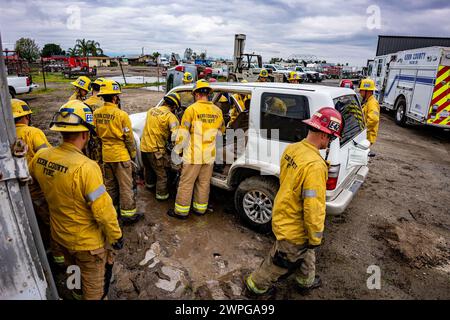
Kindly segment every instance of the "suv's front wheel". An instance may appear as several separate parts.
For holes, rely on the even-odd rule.
[[[249,227],[258,232],[263,233],[271,232],[272,211],[275,197],[279,187],[278,183],[274,179],[266,177],[255,176],[246,179],[240,183],[235,193],[235,205],[238,213],[241,218]]]

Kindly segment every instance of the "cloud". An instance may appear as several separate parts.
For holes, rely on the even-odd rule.
[[[144,46],[146,52],[159,51],[165,53],[176,52],[182,54],[187,46],[198,52],[207,50],[208,55],[218,57],[232,57],[235,33],[243,33],[247,35],[246,51],[260,53],[266,61],[274,56],[287,57],[293,54],[309,54],[331,61],[362,65],[375,54],[378,34],[398,34],[436,36],[448,36],[450,29],[448,22],[450,7],[449,1],[385,0],[378,1],[284,0],[267,0],[263,1],[249,0],[207,1],[185,0],[172,1],[166,0],[102,0],[88,1],[0,0],[0,27],[4,47],[12,48],[19,37],[30,37],[35,39],[41,47],[48,42],[58,43],[65,49],[72,47],[78,38],[94,39],[100,43],[106,54],[139,54]],[[370,5],[377,5],[381,11],[381,29],[367,29],[369,15],[366,11]],[[72,18],[67,10],[71,5],[80,8],[81,26],[79,30],[68,29],[68,21]]]

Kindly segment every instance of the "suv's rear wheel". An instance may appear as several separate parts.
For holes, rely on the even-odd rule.
[[[246,179],[240,183],[235,193],[235,205],[238,213],[241,218],[249,227],[258,232],[263,233],[271,232],[272,211],[275,197],[279,187],[278,183],[273,179],[265,177],[254,176]]]

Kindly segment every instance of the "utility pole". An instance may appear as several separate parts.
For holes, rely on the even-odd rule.
[[[45,90],[47,90],[46,84],[45,73],[43,58],[41,56],[41,65],[43,77],[44,87]]]
[[[121,71],[124,81],[124,85],[127,85],[126,81],[126,77],[125,77],[121,61],[122,61],[122,58],[119,58],[119,63]]]

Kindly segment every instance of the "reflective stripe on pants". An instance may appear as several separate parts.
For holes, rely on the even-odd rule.
[[[176,198],[175,205],[175,212],[181,214],[188,214],[193,194],[193,203],[195,210],[201,213],[206,211],[209,197],[210,187],[210,182],[213,170],[213,164],[185,164],[183,166]]]

